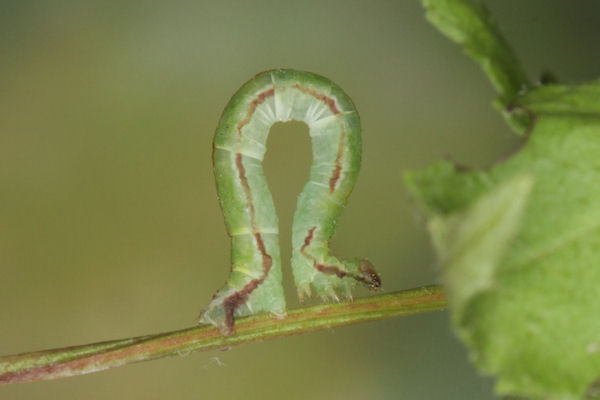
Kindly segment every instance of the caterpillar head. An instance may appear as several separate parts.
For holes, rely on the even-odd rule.
[[[365,284],[372,290],[378,290],[381,286],[381,280],[379,276],[371,262],[365,259],[361,259],[359,262],[359,280]]]

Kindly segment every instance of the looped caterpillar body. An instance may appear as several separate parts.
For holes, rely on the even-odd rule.
[[[341,260],[329,254],[329,240],[334,234],[337,221],[357,178],[361,161],[361,133],[359,116],[350,98],[336,85],[328,79],[315,74],[286,69],[262,72],[243,85],[231,99],[224,111],[215,134],[213,152],[214,170],[220,203],[224,214],[227,231],[232,240],[232,271],[224,287],[219,290],[201,314],[199,322],[214,324],[225,334],[233,333],[235,317],[264,312],[283,315],[286,308],[282,284],[277,215],[265,177],[262,165],[269,129],[275,122],[302,121],[308,125],[312,143],[312,162],[309,179],[299,197],[292,226],[292,269],[300,300],[314,293],[324,300],[337,300],[351,297],[351,290],[358,281],[372,288],[380,287],[380,279],[369,261],[355,259]]]

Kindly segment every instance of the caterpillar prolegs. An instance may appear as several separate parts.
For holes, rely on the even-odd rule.
[[[299,197],[292,226],[292,270],[300,299],[315,293],[325,301],[351,297],[353,287],[358,281],[373,289],[380,287],[380,279],[369,261],[355,259],[341,260],[329,254],[328,243],[335,231],[337,221],[357,178],[361,161],[361,133],[359,116],[350,98],[333,82],[316,74],[286,69],[279,69],[260,73],[241,87],[229,102],[223,113],[215,134],[213,152],[214,170],[219,200],[224,214],[227,231],[232,240],[232,270],[225,286],[218,291],[200,316],[199,322],[214,324],[225,334],[233,333],[234,317],[264,312],[283,315],[286,309],[282,281],[277,215],[264,173],[262,163],[270,128],[275,122],[302,121],[308,125],[312,144],[312,162],[309,179]]]

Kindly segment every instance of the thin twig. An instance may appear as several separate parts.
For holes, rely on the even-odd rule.
[[[289,311],[286,317],[281,319],[266,315],[260,315],[242,318],[236,321],[236,334],[224,337],[217,329],[206,325],[165,333],[77,346],[0,357],[0,385],[15,383],[55,379],[91,373],[132,363],[214,349],[227,348],[237,345],[310,332],[352,324],[444,309],[447,305],[444,292],[440,286],[430,286],[383,295],[379,295],[348,302],[307,307]]]

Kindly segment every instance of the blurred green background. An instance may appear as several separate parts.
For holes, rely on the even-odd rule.
[[[514,150],[519,143],[490,105],[494,93],[477,66],[426,22],[418,1],[133,1],[62,1],[0,1],[0,355],[166,331],[191,326],[200,310],[228,277],[229,244],[216,196],[211,167],[211,136],[229,96],[245,81],[265,68],[288,67],[312,71],[330,77],[351,95],[362,117],[364,150],[363,169],[332,246],[339,256],[368,256],[382,274],[387,292],[436,282],[436,263],[421,220],[402,184],[402,170],[422,167],[444,156],[472,166],[486,166]],[[493,399],[491,379],[479,377],[469,364],[465,350],[450,331],[446,311],[367,324],[240,347],[139,364],[77,378],[1,387],[0,399],[186,399],[190,398],[333,399]],[[507,1],[486,2],[532,78],[549,69],[564,81],[589,80],[599,76],[600,8],[597,1]],[[296,199],[309,173],[310,145],[306,127],[298,122],[273,127],[265,167],[280,217],[283,260],[289,259],[290,226]],[[289,306],[297,307],[288,262],[283,263]]]

